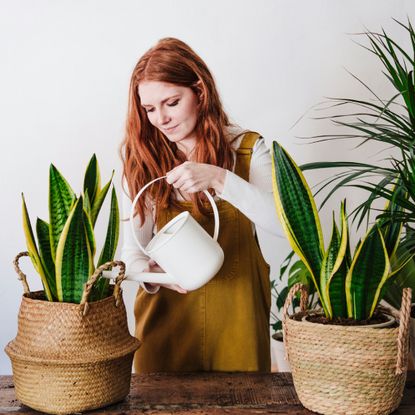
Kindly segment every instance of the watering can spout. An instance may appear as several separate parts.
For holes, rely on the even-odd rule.
[[[139,272],[130,272],[126,271],[126,280],[138,282],[145,282],[157,284],[174,284],[175,280],[173,277],[166,273]],[[103,277],[109,279],[115,279],[118,274],[118,270],[112,271],[104,271],[102,274]]]

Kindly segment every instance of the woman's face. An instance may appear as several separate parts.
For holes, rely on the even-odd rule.
[[[194,91],[190,88],[164,82],[156,81],[144,81],[139,83],[138,92],[142,107],[145,109],[150,123],[161,131],[170,141],[174,142],[183,150],[191,150],[194,146],[196,138],[194,134],[198,115],[198,97]]]

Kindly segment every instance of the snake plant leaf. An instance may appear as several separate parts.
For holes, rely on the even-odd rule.
[[[383,286],[389,276],[390,270],[390,263],[384,239],[376,223],[369,231],[365,238],[361,242],[356,252],[346,278],[346,295],[348,316],[358,320],[369,319],[373,314],[374,310],[380,299],[380,294]]]
[[[332,319],[333,315],[331,301],[335,302],[337,300],[334,298],[330,298],[329,293],[329,282],[331,278],[335,273],[343,260],[344,254],[339,256],[340,247],[341,243],[340,236],[334,217],[334,212],[333,217],[332,233],[329,245],[326,253],[323,259],[322,263],[320,279],[320,288],[322,297],[325,304],[327,308],[328,314],[328,318]]]
[[[111,205],[110,210],[109,219],[105,241],[97,266],[99,266],[105,263],[114,259],[119,237],[119,221],[120,223],[119,207],[116,192],[113,187],[111,197]]]
[[[85,196],[88,195],[88,200],[92,206],[96,197],[100,191],[100,182],[101,184],[100,172],[98,162],[95,154],[94,153],[88,164],[85,174],[83,187]]]
[[[55,265],[51,254],[50,235],[49,224],[43,220],[37,217],[36,227],[36,231],[39,248],[39,252],[41,261],[48,283],[51,292],[54,299],[57,299],[56,285],[55,272]]]
[[[88,194],[88,192],[87,192],[83,194],[84,198],[84,206],[83,206],[85,211],[90,218],[91,216],[91,206]]]
[[[308,268],[312,279],[320,298],[327,316],[327,311],[321,295],[318,280],[320,276],[322,259],[324,254],[324,244],[320,222],[316,206],[310,189],[300,169],[281,145],[274,141],[272,149],[273,189],[277,213],[290,244],[292,248]]]
[[[69,215],[69,213],[76,199],[75,193],[62,175],[52,163],[49,172],[49,210],[50,224],[49,228],[50,232],[51,254],[54,261],[55,259],[57,246],[61,233]]]
[[[99,258],[97,266],[99,266],[105,263],[114,259],[115,254],[118,243],[119,235],[119,228],[120,218],[118,202],[115,189],[113,186],[111,197],[111,203],[108,226],[104,245]],[[98,292],[98,296],[100,299],[106,297],[108,292],[109,280],[102,277],[98,282],[96,287]]]
[[[59,301],[75,303],[80,303],[84,285],[88,279],[92,268],[92,257],[84,222],[83,198],[81,196],[76,202],[65,224],[60,237],[56,252],[56,274],[57,292]]]
[[[93,202],[91,201],[92,208],[91,209],[91,215],[90,215],[93,226],[95,226],[96,221],[100,210],[104,201],[112,181],[114,175],[114,171],[113,169],[112,174],[110,179],[108,182],[96,196]]]
[[[340,216],[341,228],[341,236],[340,236],[334,222],[334,226],[336,231],[335,239],[336,239],[335,245],[338,245],[338,254],[332,269],[329,275],[326,292],[327,297],[329,298],[332,317],[347,317],[347,307],[345,289],[345,282],[349,264],[351,263],[350,254],[350,249],[348,227],[345,207],[346,201],[343,201],[341,205]]]
[[[85,229],[87,237],[88,243],[92,258],[94,258],[96,250],[96,243],[95,239],[94,232],[91,220],[84,208],[83,213],[83,217]],[[94,268],[92,268],[93,272]]]
[[[39,255],[30,220],[28,212],[23,193],[22,194],[22,198],[23,228],[25,236],[27,248],[32,262],[35,269],[38,273],[41,278],[45,293],[46,296],[49,301],[53,301],[53,297],[51,292],[46,274],[43,268],[42,262]]]

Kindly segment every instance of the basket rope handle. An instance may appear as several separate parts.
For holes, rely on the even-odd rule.
[[[115,261],[109,261],[96,268],[94,272],[84,286],[84,290],[82,296],[80,304],[81,308],[81,312],[84,317],[87,314],[89,306],[88,300],[94,284],[100,276],[102,272],[110,269],[113,267],[118,266],[120,269],[119,273],[115,280],[113,295],[115,299],[115,303],[116,307],[118,307],[122,294],[121,288],[120,286],[122,282],[126,277],[125,272],[125,263],[122,261]]]
[[[396,370],[395,372],[397,376],[405,372],[407,368],[408,358],[409,335],[410,317],[411,310],[412,288],[404,288],[402,298],[400,313],[400,321],[397,341],[398,345],[397,360]]]
[[[24,291],[24,293],[30,293],[30,289],[28,284],[27,281],[26,274],[23,273],[19,266],[19,261],[21,257],[25,256],[29,256],[29,252],[26,251],[18,253],[13,261],[13,263],[16,273],[18,274],[18,278],[22,283]]]
[[[289,292],[285,301],[282,313],[283,336],[283,340],[285,348],[285,360],[288,360],[288,348],[286,345],[287,333],[286,324],[285,324],[288,317],[288,311],[297,293],[301,291],[300,302],[300,308],[302,312],[306,311],[308,303],[308,293],[307,289],[305,285],[300,283],[295,283],[291,288]]]

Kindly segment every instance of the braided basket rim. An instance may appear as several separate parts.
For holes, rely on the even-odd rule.
[[[399,327],[383,327],[377,328],[370,325],[358,325],[350,326],[352,325],[330,324],[324,324],[316,322],[311,322],[307,320],[296,320],[295,317],[300,317],[314,315],[324,315],[321,313],[319,313],[314,310],[307,310],[304,312],[298,312],[288,316],[287,320],[285,324],[291,324],[302,325],[310,328],[313,326],[319,329],[330,331],[348,332],[355,331],[367,331],[386,332],[391,333],[399,331]],[[392,316],[398,324],[399,319],[392,315]],[[391,315],[382,311],[381,314],[387,315]]]
[[[135,337],[130,335],[129,344],[127,347],[119,351],[115,351],[106,356],[94,356],[93,360],[76,357],[70,359],[66,358],[59,359],[38,357],[24,354],[14,350],[13,346],[16,338],[8,342],[4,350],[11,360],[28,363],[66,366],[79,365],[88,365],[98,363],[110,362],[128,356],[136,351],[143,343]],[[34,306],[40,303],[44,306],[54,309],[59,308],[60,310],[65,309],[74,312],[80,312],[82,306],[78,303],[60,302],[51,302],[46,299],[30,298],[45,292],[42,290],[22,294],[22,302],[26,302]],[[110,295],[103,299],[88,303],[89,307],[92,308],[97,304],[102,305],[106,303],[115,303],[115,299],[112,293],[113,287],[111,284]],[[125,305],[121,294],[121,301],[117,308]]]

